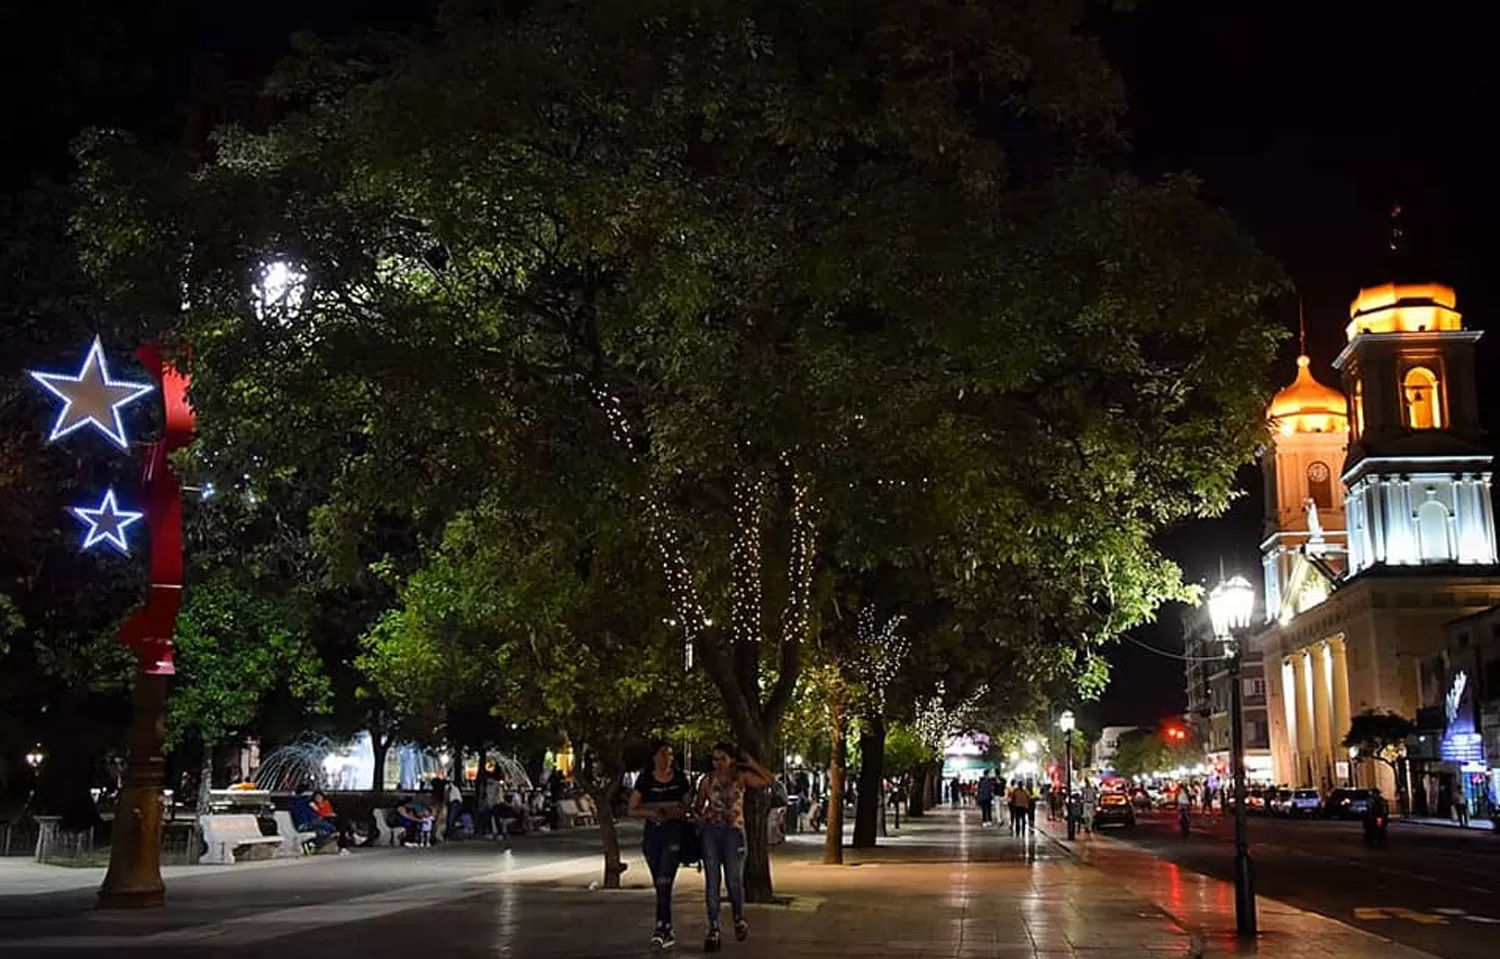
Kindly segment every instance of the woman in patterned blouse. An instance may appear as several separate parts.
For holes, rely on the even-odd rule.
[[[732,744],[720,742],[713,749],[713,772],[702,780],[694,808],[699,819],[709,927],[704,951],[717,951],[721,942],[719,927],[721,874],[728,886],[736,938],[742,941],[748,936],[748,925],[744,918],[744,896],[743,875],[745,854],[744,795],[746,788],[764,788],[772,784],[774,777],[765,767],[747,755],[738,763],[735,757],[740,754]]]

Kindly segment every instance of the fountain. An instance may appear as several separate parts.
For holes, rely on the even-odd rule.
[[[532,789],[533,785],[522,764],[513,757],[503,753],[489,755],[488,759],[494,764],[500,776],[512,787],[524,793]]]
[[[328,760],[338,753],[334,743],[326,737],[315,734],[303,734],[290,743],[280,746],[266,754],[253,780],[258,789],[280,792],[298,791],[307,788],[328,788]]]

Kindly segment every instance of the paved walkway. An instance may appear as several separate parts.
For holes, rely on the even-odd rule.
[[[589,835],[576,833],[505,852],[482,842],[430,850],[363,851],[360,855],[300,860],[281,868],[201,870],[168,877],[169,907],[142,913],[99,913],[86,908],[92,890],[0,900],[0,959],[8,956],[99,957],[104,950],[232,959],[314,959],[424,955],[566,959],[646,954],[652,923],[651,891],[644,864],[633,854],[623,891],[590,890],[600,859],[588,853]],[[896,956],[924,959],[1111,959],[1122,956],[1169,959],[1237,955],[1230,887],[1106,839],[1085,840],[1071,848],[1043,833],[1014,838],[1001,828],[980,828],[976,810],[941,810],[905,827],[876,850],[846,850],[846,866],[821,865],[822,836],[800,834],[776,850],[777,893],[791,898],[788,905],[750,905],[751,940],[725,943],[725,953],[781,959]],[[1330,920],[1261,900],[1263,938],[1248,951],[1288,959],[1419,959],[1422,955]],[[701,875],[689,869],[680,877],[676,898],[678,954],[697,953],[706,926]],[[639,841],[627,832],[626,845],[633,852]]]
[[[1109,838],[1107,834],[1079,833],[1075,842],[1066,842],[1064,823],[1038,823],[1057,845],[1067,848],[1079,862],[1127,879],[1131,889],[1157,906],[1200,942],[1202,957],[1252,955],[1290,959],[1431,959],[1430,955],[1339,922],[1265,897],[1257,897],[1257,917],[1260,934],[1254,942],[1241,942],[1235,935],[1234,884],[1191,871]]]

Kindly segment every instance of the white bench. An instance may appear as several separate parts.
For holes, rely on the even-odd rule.
[[[200,816],[199,822],[207,850],[199,860],[199,864],[234,864],[241,849],[246,852],[245,858],[269,858],[271,847],[279,846],[284,842],[281,836],[263,836],[257,818],[251,815]]]
[[[557,816],[559,828],[567,828],[594,824],[594,817],[584,813],[580,809],[576,801],[571,799],[562,799],[557,802]]]
[[[300,856],[310,852],[310,846],[318,837],[319,833],[308,830],[298,830],[293,821],[290,812],[285,810],[275,810],[274,815],[281,844],[276,855],[285,856]]]
[[[404,838],[404,830],[398,827],[391,827],[386,820],[390,810],[383,808],[375,808],[372,812],[376,831],[375,838],[375,844],[393,846],[400,845]]]

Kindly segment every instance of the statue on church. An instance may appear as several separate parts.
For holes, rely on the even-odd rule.
[[[1324,532],[1319,517],[1317,503],[1310,497],[1305,500],[1305,510],[1307,514],[1310,537],[1309,544],[1322,544],[1324,540]]]

